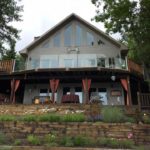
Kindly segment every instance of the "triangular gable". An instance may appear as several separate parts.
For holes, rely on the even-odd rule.
[[[45,40],[50,36],[56,32],[64,26],[70,22],[74,20],[80,21],[79,22],[95,32],[96,33],[100,35],[110,42],[115,45],[121,49],[127,50],[127,47],[121,43],[111,37],[91,24],[89,23],[88,22],[77,15],[73,13],[57,24],[49,30],[39,37],[37,38],[26,47],[22,50],[21,49],[20,54],[27,54],[27,51],[32,49],[34,48]]]

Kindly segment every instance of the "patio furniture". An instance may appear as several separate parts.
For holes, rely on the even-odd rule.
[[[61,101],[63,103],[79,103],[79,96],[74,94],[66,94],[68,95],[63,95]]]

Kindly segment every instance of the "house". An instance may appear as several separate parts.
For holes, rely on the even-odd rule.
[[[31,44],[28,45],[19,52],[25,59],[25,65],[24,69],[22,64],[12,63],[13,68],[11,73],[0,73],[0,83],[5,85],[4,89],[0,89],[0,92],[11,94],[11,101],[21,102],[25,104],[31,104],[37,100],[38,100],[42,103],[49,100],[52,102],[60,103],[65,102],[88,103],[95,96],[99,95],[104,105],[128,105],[137,104],[137,91],[140,91],[140,86],[143,79],[141,67],[133,62],[127,59],[128,47],[117,41],[75,14],[71,14],[55,26],[39,37],[35,37]]]

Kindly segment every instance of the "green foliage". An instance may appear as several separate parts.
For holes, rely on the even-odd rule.
[[[16,139],[14,142],[15,147],[16,146],[21,145],[21,140],[20,139]]]
[[[16,71],[20,70],[24,70],[25,68],[25,60],[22,56],[18,54],[17,56],[16,54],[15,65],[14,71],[15,70]]]
[[[102,109],[102,113],[103,121],[109,123],[119,123],[124,122],[125,115],[124,114],[122,109],[117,107],[109,106],[110,107],[105,107]]]
[[[111,138],[101,138],[97,139],[97,145],[100,146],[104,147],[117,148],[123,148],[124,149],[133,148],[134,144],[134,142],[130,140],[119,140]]]
[[[149,116],[146,114],[145,113],[142,119],[145,124],[150,124],[150,116]]]
[[[97,22],[103,22],[107,31],[107,33],[120,33],[122,37],[122,39],[129,47],[130,52],[129,56],[139,62],[149,65],[150,55],[150,50],[149,52],[150,45],[150,41],[149,43],[150,37],[150,26],[149,21],[150,15],[149,11],[150,9],[150,1],[148,0],[140,0],[136,1],[130,0],[91,0],[92,2],[96,7],[96,15],[93,19]]]
[[[0,0],[0,30],[1,28],[0,37],[0,53],[2,53],[2,55],[5,55],[5,51],[10,50],[7,52],[9,53],[12,49],[14,50],[15,41],[19,38],[18,33],[19,35],[19,31],[11,25],[12,22],[17,21],[21,21],[21,15],[19,14],[22,10],[22,6],[19,6],[16,0]],[[9,49],[6,46],[6,45],[9,46]],[[13,50],[12,52],[14,52]]]
[[[74,146],[88,146],[92,143],[91,142],[89,138],[84,136],[78,135],[79,136],[75,136],[73,139]]]
[[[0,115],[0,121],[15,121],[16,119],[14,116],[10,115]]]
[[[27,138],[27,140],[30,144],[35,145],[40,145],[40,143],[41,143],[39,138],[37,136],[33,135],[28,135]]]
[[[0,133],[0,144],[5,144],[7,139],[6,138],[5,134],[1,132]]]
[[[59,144],[63,146],[70,147],[74,146],[73,139],[70,137],[64,136],[66,137],[62,137],[59,142]]]
[[[84,122],[85,120],[85,116],[82,114],[66,114],[68,115],[64,115],[62,118],[62,121],[65,122]]]
[[[44,122],[59,122],[60,120],[60,116],[55,114],[46,114],[39,116],[38,120]]]
[[[124,120],[125,122],[136,123],[136,119],[132,117],[129,117],[125,116]]]
[[[38,117],[34,115],[26,115],[20,118],[21,121],[29,122],[33,122],[37,121],[37,119]]]
[[[48,134],[46,135],[45,136],[44,141],[47,143],[55,143],[57,138],[56,139],[56,135],[52,134]]]

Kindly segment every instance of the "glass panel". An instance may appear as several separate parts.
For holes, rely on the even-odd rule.
[[[71,36],[72,34],[71,35],[72,31],[72,26],[71,25],[67,27],[64,32],[64,45],[67,46],[71,46],[72,44]]]
[[[100,101],[101,100],[103,105],[107,105],[108,104],[107,99],[107,92],[105,88],[98,88],[98,93],[100,97]]]
[[[48,96],[48,89],[40,89],[40,96]]]
[[[73,60],[71,59],[64,59],[64,63],[65,67],[73,67],[73,63],[72,65]]]
[[[64,87],[63,90],[63,95],[70,94],[70,88],[68,87]]]
[[[57,68],[58,66],[58,61],[54,59],[53,59],[51,60],[50,61],[50,68]]]
[[[105,67],[105,58],[97,58],[97,66],[104,67]]]
[[[89,67],[95,67],[95,63],[96,65],[95,60],[96,59],[91,59],[87,60],[89,61]]]
[[[83,103],[82,90],[82,88],[80,87],[76,87],[75,90],[75,95],[78,95],[79,97],[80,104],[81,103]]]
[[[39,67],[39,61],[37,59],[33,59],[32,61],[31,59],[31,69],[35,69]]]
[[[87,32],[87,45],[91,46],[94,45],[94,37],[91,33]]]
[[[50,41],[48,41],[50,40],[46,41],[42,44],[42,48],[49,48],[50,46]]]
[[[59,47],[60,45],[60,33],[57,33],[54,37],[54,47]]]
[[[81,27],[78,25],[76,25],[76,36],[75,45],[77,46],[81,46],[82,42],[82,32],[83,32]]]
[[[45,60],[41,60],[41,67],[44,68],[49,68],[49,60],[47,59]]]

